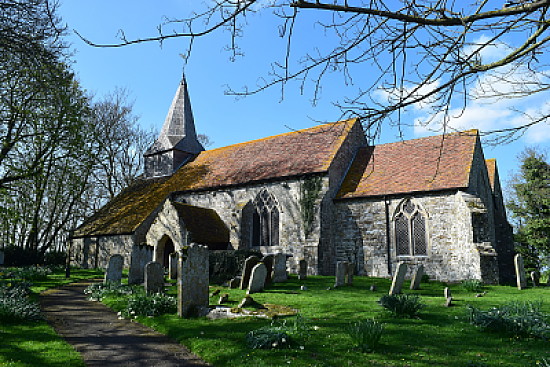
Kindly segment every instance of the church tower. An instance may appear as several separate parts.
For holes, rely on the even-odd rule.
[[[175,95],[163,126],[158,138],[155,142],[144,154],[145,166],[145,177],[148,178],[165,176],[173,174],[177,169],[201,152],[204,148],[197,138],[191,106],[184,75]]]

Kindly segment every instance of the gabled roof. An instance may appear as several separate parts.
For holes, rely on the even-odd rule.
[[[497,172],[496,159],[488,159],[484,161],[486,162],[486,163],[490,186],[491,186],[491,189],[494,193],[495,188],[495,184]]]
[[[342,199],[387,195],[455,189],[468,187],[471,166],[478,136],[478,130],[472,130],[462,132],[379,145],[378,146],[361,148],[357,155],[344,180],[337,197]]]
[[[139,226],[166,198],[171,192],[211,189],[227,186],[243,185],[255,182],[309,174],[326,172],[349,132],[357,121],[352,119],[335,123],[321,125],[306,129],[216,149],[201,152],[194,161],[187,163],[171,176],[158,179],[140,180],[135,184],[122,192],[74,232],[74,237],[133,233]]]

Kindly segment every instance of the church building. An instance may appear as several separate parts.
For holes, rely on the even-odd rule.
[[[146,152],[144,174],[136,181],[74,231],[71,250],[73,264],[85,267],[103,267],[112,254],[122,254],[128,267],[133,249],[144,244],[154,247],[153,259],[167,265],[169,254],[193,242],[207,245],[211,250],[256,249],[264,254],[281,252],[294,255],[288,260],[289,272],[297,272],[298,260],[307,259],[309,275],[334,275],[336,261],[354,262],[356,274],[390,278],[399,262],[406,262],[411,270],[422,263],[430,279],[450,282],[477,278],[486,283],[510,282],[513,278],[513,248],[512,231],[507,219],[495,160],[485,160],[478,131],[473,130],[373,146],[368,144],[361,124],[355,118],[206,151],[198,140],[185,78],[179,86],[158,139]]]

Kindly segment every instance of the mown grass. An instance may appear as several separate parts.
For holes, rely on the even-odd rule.
[[[51,366],[68,367],[80,367],[85,365],[78,353],[56,333],[52,327],[48,325],[46,321],[39,321],[35,322],[7,320],[0,320],[0,366],[5,367]],[[40,291],[85,279],[94,278],[104,274],[101,270],[72,269],[70,278],[66,279],[64,271],[57,271],[42,280],[32,280],[32,297],[36,300]],[[12,281],[9,279],[2,279],[6,282]]]
[[[426,305],[416,319],[393,319],[376,301],[389,291],[390,280],[355,276],[354,285],[335,289],[326,289],[333,285],[334,277],[310,277],[303,282],[292,276],[288,282],[276,284],[262,293],[252,295],[258,302],[284,305],[296,308],[315,328],[309,340],[301,348],[278,350],[251,350],[245,346],[245,335],[250,331],[268,325],[272,321],[247,318],[235,320],[180,319],[173,315],[166,315],[153,318],[141,317],[139,321],[183,343],[200,356],[217,367],[242,366],[339,366],[534,366],[544,358],[550,361],[550,341],[526,338],[521,339],[481,331],[466,321],[466,304],[485,309],[513,301],[544,300],[543,309],[546,314],[550,314],[550,288],[539,288],[520,291],[513,287],[501,286],[485,286],[486,295],[482,297],[475,297],[475,293],[468,292],[460,284],[449,285],[437,282],[422,283],[422,290],[410,291],[405,287],[405,293],[418,294]],[[349,323],[366,318],[373,318],[384,323],[384,331],[379,345],[373,353],[364,353],[355,348],[345,328]],[[213,286],[211,290],[218,289],[230,295],[228,306],[235,307],[244,296],[245,291]],[[454,307],[444,307],[443,288],[448,285],[452,291]],[[120,310],[124,302],[106,299],[105,302],[115,309]],[[374,283],[378,290],[372,293],[368,287]],[[211,304],[216,304],[219,296],[211,297]],[[307,286],[308,291],[299,291],[301,285]],[[171,287],[168,292],[175,295],[175,287]]]

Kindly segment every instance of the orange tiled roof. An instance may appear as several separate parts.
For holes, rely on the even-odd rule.
[[[489,180],[492,191],[494,192],[495,186],[494,188],[497,168],[496,167],[496,159],[488,159],[486,160],[485,160],[489,177]]]
[[[477,130],[468,131],[399,142],[363,148],[359,151],[338,193],[336,198],[353,198],[440,190],[467,187],[469,182],[469,175],[478,134]]]
[[[321,125],[306,129],[202,152],[191,162],[183,166],[169,178],[142,180],[121,193],[75,231],[75,237],[132,233],[170,193],[177,191],[190,191],[204,189],[212,189],[223,186],[247,184],[251,182],[327,171],[335,155],[354,124],[359,123],[352,119],[335,123]]]

